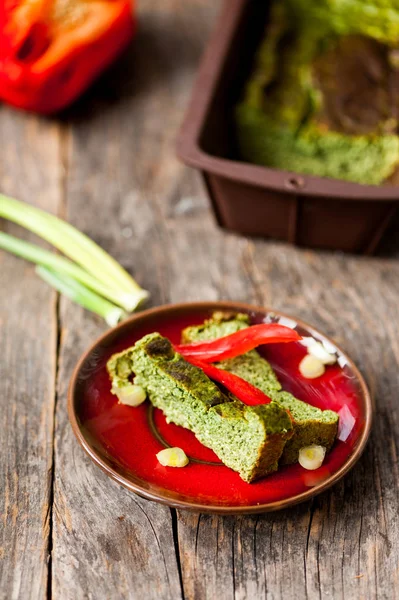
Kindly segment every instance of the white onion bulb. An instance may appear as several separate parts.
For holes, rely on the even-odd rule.
[[[322,446],[316,445],[311,445],[306,447],[301,448],[299,452],[299,456],[298,460],[300,465],[304,468],[308,470],[315,470],[319,468],[323,463],[326,452],[326,448]]]

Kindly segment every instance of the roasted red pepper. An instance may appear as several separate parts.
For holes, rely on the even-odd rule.
[[[238,376],[234,374],[209,364],[193,358],[187,358],[188,362],[202,369],[209,378],[220,383],[233,394],[244,403],[250,406],[270,403],[271,399],[259,389]]]
[[[301,336],[294,330],[278,324],[260,324],[251,326],[224,337],[209,341],[199,342],[175,346],[175,350],[188,360],[192,357],[207,363],[212,362],[216,362],[244,354],[262,344],[281,343],[291,342],[300,340]]]
[[[0,9],[0,99],[17,107],[46,114],[60,110],[70,104],[126,46],[133,36],[135,26],[130,0],[3,0]]]

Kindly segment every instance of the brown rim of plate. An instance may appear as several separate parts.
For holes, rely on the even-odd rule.
[[[251,514],[275,511],[303,502],[324,491],[341,479],[357,462],[364,450],[371,430],[373,408],[370,393],[363,377],[354,363],[340,347],[333,340],[305,322],[283,312],[269,308],[256,306],[250,304],[230,301],[203,301],[195,302],[170,304],[145,310],[129,318],[97,339],[82,356],[74,369],[68,389],[68,415],[74,434],[85,451],[96,464],[110,477],[118,483],[142,497],[171,507],[198,512],[229,515],[236,514]],[[347,363],[357,379],[365,406],[365,425],[355,450],[345,463],[332,475],[328,479],[304,492],[283,500],[264,504],[240,506],[228,506],[212,505],[172,499],[164,495],[152,492],[122,476],[104,461],[100,454],[88,442],[82,432],[77,419],[74,404],[76,386],[81,367],[95,348],[109,337],[128,329],[132,323],[149,319],[154,315],[202,310],[234,310],[247,312],[270,313],[293,320],[301,327],[307,330],[313,335],[321,336],[332,343],[346,359]]]

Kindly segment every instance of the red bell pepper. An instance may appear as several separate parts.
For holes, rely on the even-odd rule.
[[[180,345],[175,346],[175,350],[188,360],[194,358],[206,362],[216,362],[235,357],[244,354],[262,344],[281,343],[286,343],[300,340],[301,336],[294,330],[278,324],[258,324],[238,331],[232,334],[213,340]]]
[[[263,404],[267,404],[271,402],[271,398],[266,395],[262,391],[238,376],[234,374],[209,364],[193,358],[187,358],[188,362],[202,369],[209,378],[220,383],[233,394],[244,403],[251,406]]]
[[[71,103],[127,45],[133,36],[135,25],[130,0],[3,0],[0,9],[0,99],[17,107],[45,114],[60,110]]]

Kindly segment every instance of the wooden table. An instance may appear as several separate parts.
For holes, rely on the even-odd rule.
[[[336,339],[353,356],[367,378],[376,401],[375,423],[368,448],[356,468],[331,490],[308,503],[279,513],[240,518],[189,514],[145,501],[112,482],[88,459],[75,440],[66,415],[66,393],[71,372],[80,354],[106,328],[103,322],[51,291],[35,274],[31,264],[0,253],[0,441],[1,447],[0,480],[0,598],[5,599],[38,599],[48,596],[62,600],[99,599],[209,599],[396,598],[399,590],[398,446],[399,438],[399,278],[398,227],[393,227],[384,257],[366,258],[294,249],[281,244],[243,238],[217,229],[199,175],[180,164],[174,156],[174,141],[189,95],[193,76],[219,3],[208,0],[142,0],[140,4],[141,29],[133,49],[71,110],[58,119],[44,119],[0,108],[0,190],[58,214],[89,234],[120,261],[151,294],[151,306],[175,301],[231,299],[272,306],[308,320]],[[34,239],[13,226],[2,224],[5,230]]]

